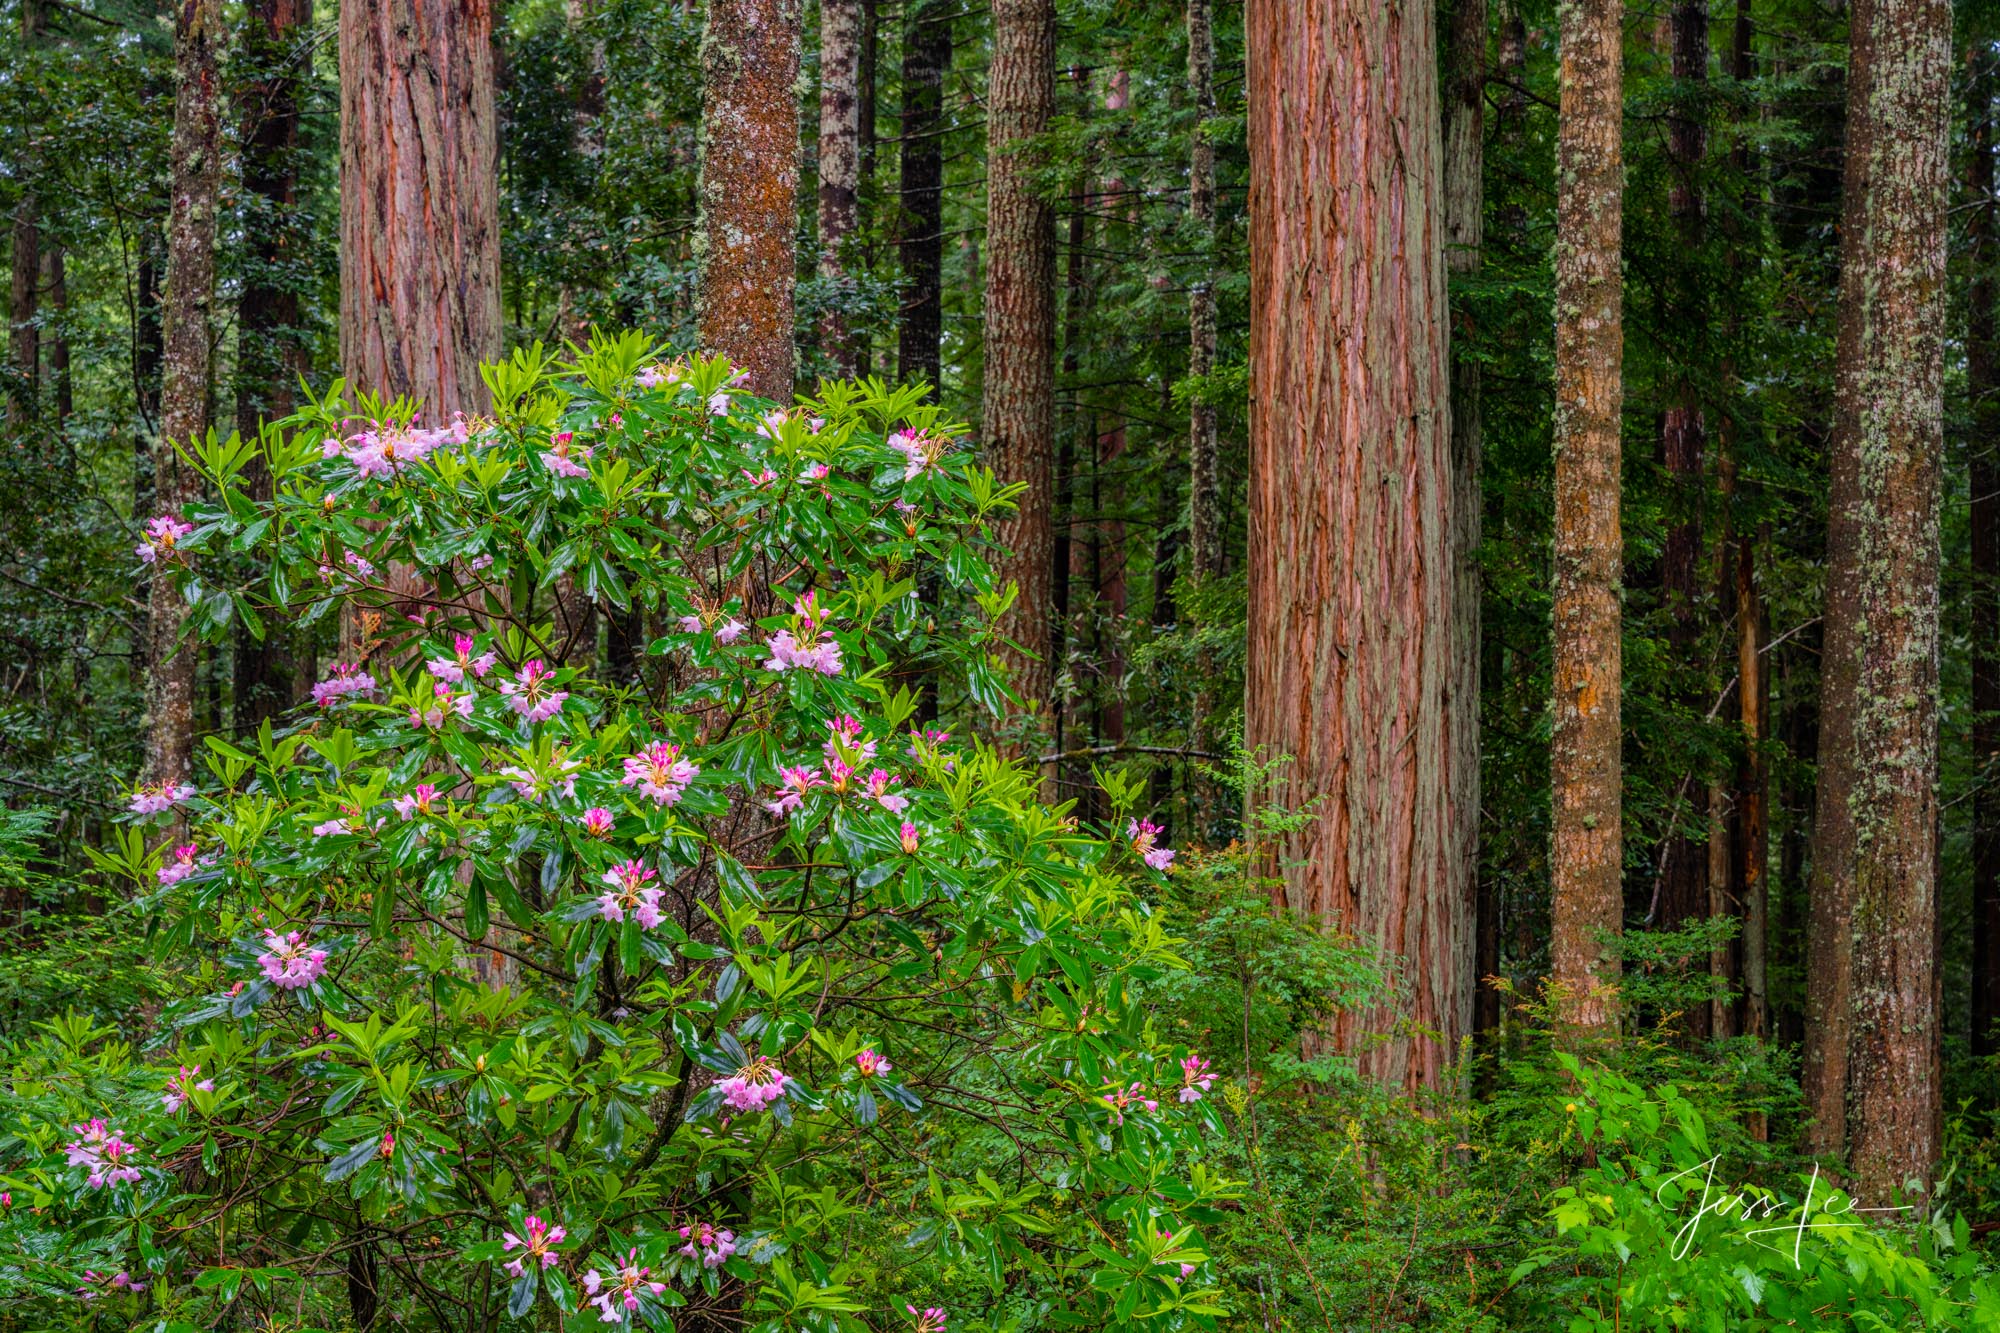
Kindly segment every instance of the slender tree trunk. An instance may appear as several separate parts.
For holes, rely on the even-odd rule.
[[[1047,132],[1054,107],[1056,18],[1053,0],[995,0],[988,105],[988,247],[985,290],[984,446],[1002,481],[1027,483],[1014,514],[998,525],[998,539],[1008,552],[998,563],[999,579],[1017,585],[1018,595],[1000,625],[1003,636],[1020,646],[999,651],[1009,681],[1027,708],[1045,722],[1054,704],[1054,668],[1044,651],[1052,609],[1053,412],[1055,247],[1053,209],[1037,190],[1035,175],[1042,157],[1030,141]]]
[[[799,140],[798,78],[801,31],[800,0],[710,0],[702,48],[704,90],[700,180],[701,214],[700,330],[703,344],[749,372],[748,385],[756,394],[787,404],[792,399],[795,361],[793,336]]]
[[[1939,481],[1942,440],[1942,340],[1950,11],[1944,0],[1865,0],[1854,7],[1848,96],[1850,217],[1859,233],[1844,237],[1841,289],[1843,328],[1831,511],[1845,529],[1829,546],[1820,810],[1823,837],[1841,810],[1845,833],[1817,849],[1815,915],[1835,915],[1846,929],[1815,936],[1809,972],[1817,988],[1821,966],[1847,973],[1845,1083],[1819,1087],[1814,1111],[1835,1116],[1844,1098],[1856,1196],[1880,1205],[1906,1180],[1928,1181],[1935,1165],[1939,1128],[1936,974],[1936,836]]]
[[[340,8],[341,126],[341,358],[352,389],[412,398],[432,423],[487,410],[490,399],[477,367],[502,353],[496,119],[491,9],[487,0],[379,0]]]
[[[1187,0],[1188,82],[1196,119],[1190,147],[1189,214],[1202,265],[1189,291],[1189,377],[1194,380],[1213,374],[1217,344],[1217,303],[1211,274],[1216,222],[1215,154],[1209,128],[1217,113],[1214,80],[1213,0]],[[1220,488],[1216,409],[1200,395],[1190,408],[1189,572],[1196,583],[1220,575],[1223,567],[1223,518]],[[1214,703],[1197,704],[1197,747],[1210,749],[1206,714]]]
[[[939,387],[942,285],[943,84],[952,64],[952,0],[908,0],[902,63],[899,258],[904,285],[898,333],[898,378],[905,383],[924,382]]]
[[[66,257],[64,247],[59,244],[50,244],[44,250],[42,258],[42,290],[55,321],[49,331],[47,365],[53,393],[54,425],[58,435],[63,432],[73,411],[73,386],[69,343],[67,334],[68,296],[66,280]]]
[[[1281,875],[1286,901],[1408,961],[1407,1005],[1400,1014],[1343,1015],[1329,1036],[1369,1073],[1393,1085],[1435,1087],[1471,1022],[1475,895],[1465,851],[1477,824],[1464,730],[1478,725],[1471,699],[1455,694],[1461,547],[1451,453],[1439,107],[1432,7],[1388,8],[1369,0],[1249,0],[1246,17],[1251,199],[1249,622],[1246,740],[1266,760],[1288,758],[1259,797],[1296,809],[1316,801],[1310,821],[1257,851],[1262,872]],[[1362,1039],[1407,1019],[1386,1042]]]
[[[1621,0],[1560,0],[1561,79],[1557,154],[1555,489],[1553,624],[1554,657],[1552,977],[1564,1022],[1580,1031],[1616,1032],[1619,963],[1604,945],[1622,926],[1621,692],[1622,688],[1621,561],[1622,280],[1620,266],[1623,197]]]
[[[863,17],[860,0],[821,0],[821,84],[819,106],[818,191],[819,274],[827,285],[829,304],[820,320],[820,346],[837,376],[850,377],[855,371],[854,349],[845,311],[838,304],[848,293],[846,248],[857,226],[860,173],[860,73],[863,51]]]
[[[162,314],[164,355],[159,437],[154,460],[155,505],[160,513],[179,513],[200,494],[199,476],[174,452],[177,445],[191,448],[208,432],[211,371],[212,302],[215,277],[216,212],[221,178],[221,94],[218,64],[224,37],[219,0],[180,0],[175,27],[176,103],[170,151],[170,211],[168,221],[167,293]],[[157,782],[183,781],[191,772],[194,688],[198,655],[194,644],[180,642],[187,609],[166,571],[157,569],[149,587],[146,780]]]
[[[8,401],[9,426],[18,431],[34,420],[38,406],[41,362],[39,340],[38,307],[41,262],[38,203],[35,193],[24,190],[16,203],[11,226],[10,355],[16,386]]]
[[[1995,336],[1996,265],[2000,265],[2000,200],[1996,200],[1994,106],[1996,75],[1994,55],[1978,46],[1968,55],[1973,77],[1967,102],[1971,130],[1966,260],[1971,271],[1966,352],[1968,389],[1975,428],[1970,452],[1973,753],[1979,768],[1973,795],[1973,929],[1971,1039],[1975,1056],[1990,1056],[2000,1046],[2000,864],[2000,750],[2000,469],[1994,452],[2000,448],[2000,336]]]
[[[1740,1034],[1764,1039],[1770,1035],[1768,959],[1770,926],[1768,760],[1766,755],[1770,691],[1764,664],[1764,610],[1756,576],[1756,535],[1747,533],[1737,536],[1734,553],[1739,717],[1743,755],[1737,776],[1733,842],[1735,857],[1731,875],[1742,917],[1738,951],[1743,998]]]

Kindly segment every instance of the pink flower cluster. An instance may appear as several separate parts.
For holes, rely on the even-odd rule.
[[[643,390],[653,390],[663,386],[676,388],[682,381],[686,370],[678,363],[670,363],[664,366],[648,366],[640,368],[635,375],[635,384]]]
[[[539,455],[541,461],[551,472],[560,477],[579,478],[589,476],[589,470],[574,460],[580,459],[587,463],[592,457],[592,448],[575,444],[573,432],[563,431],[554,434],[549,447]]]
[[[899,830],[902,850],[907,854],[914,854],[919,850],[920,842],[920,831],[914,823],[905,820]]]
[[[877,750],[877,742],[865,737],[863,724],[851,715],[844,714],[834,718],[827,723],[829,735],[823,746],[823,753],[829,762],[844,761],[856,767],[866,764],[874,758]]]
[[[414,423],[372,422],[372,427],[341,440],[329,438],[322,442],[322,456],[329,459],[343,455],[363,477],[390,477],[421,460],[439,448],[449,444],[462,444],[469,439],[469,428],[461,413],[450,426],[434,429],[420,429]]]
[[[622,922],[629,911],[643,929],[652,929],[660,924],[662,917],[660,906],[663,888],[649,884],[656,876],[654,871],[635,860],[629,860],[607,869],[601,880],[611,889],[597,899],[600,916],[607,921]]]
[[[911,743],[905,750],[906,755],[923,763],[933,758],[941,758],[945,769],[949,772],[954,766],[955,762],[950,756],[942,754],[942,746],[949,742],[951,733],[945,730],[926,728],[920,731],[913,728],[910,734]]]
[[[141,785],[134,791],[128,809],[135,815],[148,816],[162,812],[193,796],[196,790],[193,785],[177,785],[170,782],[166,783]]]
[[[723,1091],[725,1107],[736,1113],[751,1113],[764,1110],[784,1095],[790,1081],[773,1060],[760,1056],[717,1085]]]
[[[888,1059],[870,1048],[859,1052],[854,1058],[854,1062],[859,1072],[865,1077],[873,1078],[888,1073],[893,1067]]]
[[[769,642],[770,656],[764,668],[773,671],[796,669],[812,670],[828,676],[839,675],[843,668],[840,645],[823,628],[831,612],[818,606],[815,592],[809,591],[795,601],[793,627],[776,632]]]
[[[197,846],[191,843],[177,846],[172,849],[171,858],[156,871],[157,879],[161,886],[170,886],[188,877],[197,867]]]
[[[328,953],[324,950],[311,947],[310,942],[302,932],[294,930],[281,935],[267,928],[263,933],[266,951],[255,960],[268,980],[281,989],[296,990],[311,986],[324,972]]]
[[[914,1333],[946,1333],[946,1312],[941,1307],[930,1307],[920,1310],[913,1305],[906,1304],[906,1310],[915,1320]]]
[[[1132,819],[1128,823],[1127,834],[1134,852],[1151,868],[1164,872],[1170,869],[1176,856],[1173,850],[1157,846],[1156,841],[1164,830],[1149,820]]]
[[[140,1180],[142,1173],[128,1162],[137,1149],[114,1132],[103,1118],[94,1118],[86,1123],[71,1126],[79,1137],[65,1145],[68,1166],[84,1166],[88,1171],[87,1185],[93,1189]]]
[[[1147,1095],[1143,1084],[1135,1082],[1126,1089],[1113,1089],[1104,1095],[1104,1099],[1111,1106],[1113,1125],[1123,1125],[1126,1111],[1142,1107],[1147,1113],[1158,1113],[1158,1102]]]
[[[638,1266],[638,1251],[630,1250],[612,1280],[607,1282],[594,1267],[583,1275],[582,1282],[588,1300],[600,1309],[600,1323],[620,1323],[640,1309],[639,1292],[643,1289],[657,1295],[667,1290],[664,1283],[649,1280],[650,1269]]]
[[[927,471],[934,470],[940,461],[952,448],[950,440],[928,435],[918,430],[907,430],[895,433],[888,437],[887,444],[890,449],[903,455],[905,460],[904,481],[912,480]]]
[[[158,516],[148,521],[143,529],[143,540],[135,549],[135,554],[141,563],[147,564],[180,558],[179,543],[194,531],[193,526],[175,515],[167,514]]]
[[[753,428],[755,434],[770,440],[778,440],[783,424],[791,420],[804,420],[807,424],[809,433],[816,433],[825,427],[825,419],[807,417],[803,408],[789,410],[778,408],[766,413],[759,419]]]
[[[613,830],[615,823],[615,817],[609,809],[600,806],[588,808],[579,818],[578,822],[588,836],[599,838],[607,837]]]
[[[77,1289],[76,1293],[80,1299],[86,1302],[95,1300],[107,1292],[135,1294],[145,1291],[148,1284],[132,1279],[127,1272],[121,1271],[107,1280],[105,1276],[95,1270],[86,1269],[83,1275],[88,1285]]]
[[[532,659],[522,666],[517,680],[500,682],[499,691],[508,698],[510,706],[529,723],[537,723],[557,715],[569,693],[553,688],[552,677],[556,673],[539,659]]]
[[[878,767],[869,776],[863,795],[866,799],[874,800],[885,810],[894,814],[902,814],[908,806],[908,799],[904,796],[889,791],[889,787],[900,779]]]
[[[178,1074],[169,1078],[163,1096],[164,1109],[170,1114],[177,1114],[188,1101],[193,1091],[213,1092],[215,1088],[212,1079],[200,1079],[201,1065],[190,1067],[180,1066]]]
[[[502,1249],[510,1253],[518,1249],[523,1252],[503,1266],[515,1278],[523,1276],[525,1262],[532,1259],[539,1260],[539,1267],[545,1269],[554,1265],[559,1257],[552,1252],[566,1237],[566,1229],[559,1225],[551,1227],[535,1214],[529,1214],[524,1219],[525,1238],[510,1232],[503,1232]]]
[[[447,684],[439,683],[434,686],[434,705],[421,711],[413,706],[409,712],[410,727],[417,729],[440,730],[449,716],[467,718],[471,716],[474,701],[471,691],[456,695]]]
[[[730,616],[714,633],[716,641],[724,645],[732,644],[747,630],[747,626]],[[688,614],[680,617],[678,624],[681,632],[691,634],[703,632],[709,622],[700,614]]]
[[[676,1251],[685,1257],[699,1261],[704,1268],[714,1269],[737,1252],[734,1233],[710,1223],[700,1223],[681,1227],[679,1233],[685,1243]]]
[[[326,707],[341,698],[351,695],[365,696],[373,693],[377,686],[375,679],[358,664],[334,663],[331,668],[332,674],[325,680],[314,685],[311,692],[316,705]]]
[[[658,805],[669,808],[680,800],[687,786],[700,771],[698,766],[684,758],[681,746],[670,742],[656,742],[624,760],[621,785],[636,786],[639,794],[650,798]]]
[[[780,771],[780,792],[776,799],[765,803],[765,808],[773,814],[783,816],[799,808],[806,794],[815,788],[826,785],[818,770],[807,766],[784,767]]]
[[[1178,1094],[1178,1101],[1184,1104],[1200,1101],[1209,1090],[1217,1077],[1208,1060],[1194,1054],[1190,1054],[1181,1060],[1182,1086]]]
[[[429,783],[421,783],[416,786],[409,795],[394,798],[391,804],[405,822],[418,815],[430,815],[434,813],[434,805],[439,795],[436,785]]]
[[[557,750],[547,770],[539,774],[518,766],[508,766],[500,770],[499,776],[508,780],[522,799],[531,802],[540,802],[549,798],[552,792],[571,799],[575,793],[575,774],[582,766],[581,762],[566,759],[564,751]]]
[[[453,656],[426,660],[425,667],[436,680],[453,684],[463,683],[467,674],[481,679],[493,668],[497,660],[497,653],[490,651],[474,656],[477,642],[471,635],[455,634]]]

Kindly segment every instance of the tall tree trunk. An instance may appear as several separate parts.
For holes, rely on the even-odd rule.
[[[246,439],[255,439],[260,422],[282,418],[292,412],[296,380],[307,368],[295,281],[288,272],[304,242],[298,214],[298,63],[293,48],[312,21],[311,0],[253,0],[246,13],[244,58],[253,72],[242,94],[241,157],[244,189],[251,203],[246,229],[249,253],[238,309],[237,431]],[[237,733],[246,735],[283,710],[289,694],[280,678],[280,654],[287,626],[273,622],[260,640],[239,625],[234,658],[233,719]],[[270,499],[271,478],[260,457],[246,469],[246,489],[258,499]]]
[[[952,63],[952,12],[956,0],[910,0],[903,42],[898,248],[904,288],[900,309],[897,374],[901,382],[939,385],[942,283],[943,84]]]
[[[53,393],[54,426],[58,434],[63,432],[73,411],[73,386],[70,351],[67,330],[68,301],[65,248],[59,244],[50,244],[44,250],[42,258],[42,288],[55,322],[49,331],[47,364]]]
[[[1481,384],[1470,309],[1454,311],[1454,354],[1451,361],[1451,417],[1452,497],[1458,541],[1455,602],[1453,698],[1475,722],[1456,736],[1467,752],[1455,761],[1470,785],[1462,798],[1468,810],[1479,810],[1478,702],[1480,685],[1482,580],[1478,559],[1483,514]],[[1483,151],[1487,37],[1486,0],[1457,0],[1452,8],[1446,63],[1448,95],[1444,111],[1443,208],[1447,269],[1469,275],[1479,272],[1483,256]],[[1476,818],[1462,845],[1467,864],[1462,874],[1476,886],[1473,1030],[1481,1033],[1497,1025],[1499,995],[1486,980],[1498,971],[1497,952],[1489,957],[1488,942],[1497,943],[1497,886],[1480,880]]]
[[[1214,80],[1213,0],[1188,0],[1186,13],[1189,87],[1196,118],[1190,146],[1189,215],[1200,256],[1200,269],[1189,290],[1189,379],[1200,379],[1213,373],[1217,346],[1217,302],[1211,274],[1216,222],[1215,153],[1209,129],[1217,114]],[[1189,572],[1196,583],[1221,574],[1223,566],[1222,504],[1220,490],[1216,409],[1203,393],[1190,406],[1189,441],[1190,473],[1189,512]],[[1198,738],[1206,736],[1204,709],[1197,707]],[[1209,748],[1206,739],[1197,739],[1200,748]]]
[[[998,539],[1008,552],[998,563],[999,579],[1016,585],[1019,593],[1000,624],[1001,634],[1021,647],[999,650],[1010,683],[1026,706],[1046,721],[1053,706],[1054,668],[1045,651],[1052,610],[1053,421],[1055,244],[1053,210],[1034,182],[1041,155],[1029,142],[1047,131],[1054,108],[1056,18],[1053,0],[995,0],[988,105],[988,241],[984,312],[985,346],[983,439],[1001,481],[1027,483],[1014,514],[998,525]]]
[[[861,106],[859,88],[864,36],[861,0],[821,0],[821,84],[819,105],[818,206],[819,273],[827,286],[829,304],[820,320],[819,335],[821,350],[837,376],[849,377],[855,373],[854,348],[845,311],[839,305],[853,286],[846,279],[846,249],[858,223]]]
[[[1844,1097],[1856,1197],[1880,1205],[1906,1180],[1928,1181],[1935,1166],[1939,1127],[1936,973],[1936,837],[1939,479],[1942,448],[1942,345],[1950,16],[1946,0],[1863,0],[1854,7],[1848,95],[1850,219],[1861,225],[1844,238],[1840,286],[1843,326],[1830,512],[1844,530],[1829,546],[1819,828],[1824,836],[1841,810],[1846,830],[1817,849],[1814,914],[1836,916],[1847,929],[1814,935],[1809,975],[1817,988],[1822,967],[1847,974],[1845,1084],[1819,1087],[1814,1111],[1832,1115]]]
[[[159,437],[154,460],[154,502],[158,512],[177,514],[200,494],[200,477],[177,456],[175,445],[193,448],[209,429],[212,318],[218,197],[221,177],[221,94],[218,65],[223,39],[220,0],[180,0],[175,29],[176,103],[170,151],[167,288],[162,317],[164,355]],[[187,609],[167,572],[157,567],[149,589],[146,780],[153,782],[183,781],[191,772],[196,645],[180,642]]]
[[[1971,271],[1966,349],[1968,390],[1975,427],[1970,455],[1970,534],[1972,622],[1972,750],[1979,769],[1973,796],[1973,926],[1971,1040],[1975,1056],[1990,1056],[2000,1047],[2000,865],[2000,794],[1992,785],[2000,779],[2000,467],[1994,451],[2000,450],[2000,335],[1995,335],[1996,265],[2000,265],[2000,200],[1996,200],[1994,106],[1996,83],[1995,57],[1981,45],[1969,54],[1973,77],[1967,103],[1971,134],[1967,263]]]
[[[1296,809],[1316,800],[1310,821],[1257,851],[1262,872],[1281,875],[1286,902],[1408,960],[1410,985],[1402,1014],[1343,1015],[1329,1036],[1369,1073],[1395,1086],[1435,1086],[1471,1023],[1474,904],[1466,847],[1477,831],[1464,730],[1478,725],[1471,699],[1455,694],[1462,542],[1453,487],[1436,53],[1431,6],[1391,9],[1370,0],[1249,0],[1246,17],[1251,199],[1249,626],[1246,701],[1247,744],[1266,759],[1289,758],[1260,797]],[[1404,1019],[1388,1042],[1361,1039]]]
[[[40,359],[37,313],[41,277],[39,207],[31,175],[18,197],[11,221],[11,259],[9,308],[9,352],[18,387],[7,399],[8,425],[17,432],[35,419],[39,405]],[[31,51],[40,36],[40,4],[35,0],[21,0],[19,25],[21,50]],[[32,174],[37,165],[32,144],[28,145],[26,168]]]
[[[758,395],[787,404],[792,399],[795,363],[793,336],[799,140],[798,78],[802,21],[799,0],[710,0],[702,46],[703,96],[700,180],[701,225],[700,332],[705,349],[723,353],[748,373],[747,386]]]
[[[1552,903],[1552,978],[1564,1022],[1579,1031],[1615,1032],[1618,960],[1604,945],[1622,926],[1621,608],[1622,214],[1622,0],[1560,0],[1559,11],[1561,72],[1557,155],[1555,486],[1553,623],[1554,681]]]

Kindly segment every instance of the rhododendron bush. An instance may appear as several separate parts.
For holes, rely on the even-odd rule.
[[[487,370],[494,417],[425,424],[407,404],[344,401],[339,387],[260,441],[209,441],[190,452],[214,499],[147,525],[137,558],[184,593],[193,632],[218,638],[233,624],[338,623],[342,648],[303,708],[240,747],[212,738],[195,781],[133,790],[123,832],[98,857],[178,997],[143,1034],[57,1020],[23,1047],[0,1140],[0,1309],[28,1307],[36,1327],[97,1316],[131,1327],[284,1326],[974,1329],[1012,1317],[1043,1326],[1175,1328],[1212,1325],[1219,1298],[1198,1230],[1234,1187],[1204,1167],[1217,1076],[1201,1053],[1160,1040],[1141,1000],[1147,982],[1183,964],[1147,902],[1173,855],[1115,782],[1112,821],[1093,831],[1042,800],[1033,770],[928,719],[925,686],[990,719],[1006,704],[989,656],[1008,591],[991,585],[988,525],[1013,499],[918,393],[840,383],[785,409],[744,395],[723,360],[666,361],[633,336],[602,339],[560,366],[535,347]],[[629,680],[592,677],[606,621],[644,630]],[[928,1284],[946,1271],[985,1295],[970,1304]],[[275,500],[253,501],[246,476],[268,466]]]

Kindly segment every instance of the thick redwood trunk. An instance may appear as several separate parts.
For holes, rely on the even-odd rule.
[[[1566,0],[1560,6],[1561,82],[1558,139],[1553,647],[1554,677],[1552,904],[1552,977],[1564,1021],[1578,1030],[1615,1031],[1618,963],[1603,942],[1622,926],[1621,688],[1621,537],[1622,283],[1620,264],[1623,201],[1621,0]]]
[[[489,398],[477,365],[501,354],[497,148],[491,10],[488,0],[381,0],[340,7],[342,242],[341,359],[352,390],[411,397],[431,423],[486,410]]]
[[[1905,1179],[1928,1180],[1935,1166],[1939,1126],[1936,976],[1936,836],[1939,484],[1942,441],[1942,341],[1950,12],[1943,0],[1869,0],[1855,6],[1848,103],[1850,200],[1841,274],[1842,329],[1831,510],[1845,529],[1829,551],[1820,813],[1823,840],[1835,806],[1845,813],[1845,833],[1817,849],[1815,914],[1841,918],[1844,930],[1814,933],[1810,976],[1817,989],[1821,966],[1847,969],[1845,1081],[1816,1087],[1822,1115],[1845,1099],[1847,1141],[1857,1197],[1884,1204]]]
[[[1477,829],[1464,731],[1477,723],[1470,699],[1457,695],[1460,559],[1450,435],[1439,106],[1431,7],[1388,9],[1370,0],[1251,0],[1246,14],[1251,172],[1251,368],[1247,742],[1267,759],[1288,757],[1261,798],[1315,810],[1311,821],[1258,852],[1294,909],[1332,920],[1409,965],[1407,1004],[1401,1013],[1343,1016],[1331,1037],[1372,1074],[1394,1084],[1435,1086],[1471,1023],[1474,893],[1466,850]],[[1407,1019],[1386,1043],[1361,1038]]]
[[[1046,721],[1053,705],[1054,672],[1046,651],[1052,607],[1055,248],[1053,208],[1037,189],[1035,174],[1041,160],[1028,142],[1047,131],[1054,107],[1056,18],[1053,0],[995,0],[993,49],[988,96],[988,217],[984,323],[985,355],[982,425],[985,450],[1002,481],[1027,483],[1014,514],[998,526],[998,539],[1008,552],[998,563],[997,576],[1020,590],[999,628],[1018,648],[1003,647],[999,653],[1010,683],[1025,705]]]
[[[703,95],[700,183],[701,221],[700,332],[705,350],[723,353],[749,373],[748,388],[764,397],[789,403],[793,392],[795,358],[793,338],[799,135],[798,79],[801,25],[800,0],[710,0],[702,47]]]
[[[829,303],[819,322],[820,349],[838,376],[851,376],[855,369],[854,347],[845,313],[839,306],[853,285],[846,281],[848,243],[857,226],[860,171],[860,77],[864,39],[861,0],[821,0],[821,83],[819,104],[818,205],[819,274],[826,284]]]
[[[219,0],[180,0],[175,29],[176,103],[170,154],[170,211],[167,223],[167,291],[162,316],[164,358],[159,437],[154,456],[154,506],[159,513],[178,513],[200,493],[199,477],[176,456],[174,445],[192,446],[208,429],[217,204],[221,178],[221,93],[217,63],[224,39]],[[146,778],[148,782],[183,781],[191,771],[196,645],[180,641],[187,608],[170,579],[157,569],[149,590]]]
[[[2000,763],[2000,492],[2000,468],[1994,453],[2000,446],[2000,337],[1995,334],[1996,264],[2000,264],[2000,203],[1995,196],[1995,58],[1982,47],[1969,55],[1973,76],[1968,102],[1972,143],[1969,155],[1968,265],[1971,270],[1966,356],[1969,394],[1975,430],[1970,456],[1973,755],[1980,769],[1973,795],[1973,931],[1971,1037],[1973,1054],[1986,1057],[2000,1048],[2000,857],[2000,795],[1993,786]]]
[[[899,314],[897,376],[904,383],[921,381],[938,386],[940,366],[942,275],[943,83],[951,65],[953,0],[914,0],[907,9],[901,74],[902,84],[898,248],[904,288]]]

